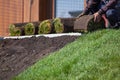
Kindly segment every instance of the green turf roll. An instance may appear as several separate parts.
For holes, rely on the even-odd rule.
[[[21,33],[21,29],[17,27],[14,26],[16,25],[11,24],[9,27],[9,35],[12,36],[19,36],[23,33]]]
[[[33,23],[29,23],[24,26],[25,31],[25,35],[34,35],[35,33],[35,25],[34,27]]]
[[[38,34],[47,34],[51,33],[52,29],[51,22],[50,20],[45,20],[41,22],[39,26]]]
[[[94,16],[92,15],[86,15],[84,16],[83,16],[77,19],[76,20],[74,23],[74,31],[77,31],[85,33],[90,32],[97,30],[104,29],[105,28],[105,24],[103,18],[100,18],[102,19],[98,22],[95,22],[94,20]]]
[[[100,22],[94,22],[94,18],[93,18],[88,22],[88,26],[86,27],[88,27],[88,31],[92,31],[105,28],[105,25],[103,24],[105,24],[103,19],[100,20]]]
[[[63,33],[64,31],[64,25],[62,23],[60,18],[55,18],[53,21],[53,23],[54,29],[56,33]]]

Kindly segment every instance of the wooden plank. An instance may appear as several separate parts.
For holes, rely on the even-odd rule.
[[[24,0],[24,22],[30,22],[30,0]]]
[[[40,0],[39,5],[40,3],[39,8],[39,20],[42,21],[46,19],[46,7],[45,3],[46,5],[46,0]]]
[[[31,22],[35,21],[39,21],[39,0],[32,0],[31,5],[31,21],[30,19]]]
[[[55,18],[55,0],[52,0],[52,19]]]
[[[53,9],[54,5],[53,7],[53,1],[55,0],[39,0],[39,20],[42,21],[47,19],[51,19],[54,14],[52,13],[53,11],[52,7]]]
[[[39,0],[24,0],[24,22],[30,22],[35,21],[39,21]]]

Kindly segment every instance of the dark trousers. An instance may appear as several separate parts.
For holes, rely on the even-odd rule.
[[[118,12],[120,12],[120,8],[111,8],[113,9],[108,9],[105,14],[107,19],[108,19],[111,25],[113,26],[118,22],[120,17],[120,13]],[[101,8],[105,6],[107,4],[103,2],[101,2],[100,7]]]

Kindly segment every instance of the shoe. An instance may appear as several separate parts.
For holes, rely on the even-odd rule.
[[[113,26],[111,27],[114,29],[120,29],[120,22],[118,22]]]

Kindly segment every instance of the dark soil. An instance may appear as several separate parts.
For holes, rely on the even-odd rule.
[[[0,41],[0,80],[9,80],[13,77],[17,75],[21,72],[23,71],[30,66],[34,64],[34,63],[50,53],[58,50],[65,46],[66,44],[72,42],[79,37],[71,36],[63,36],[61,37],[50,38],[44,37],[40,37],[36,38],[36,37],[21,39],[8,39]]]

